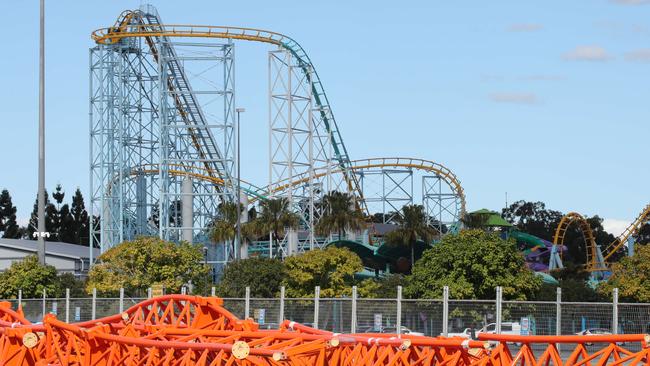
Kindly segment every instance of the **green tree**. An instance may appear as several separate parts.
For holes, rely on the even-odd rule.
[[[72,243],[89,246],[89,231],[90,225],[89,216],[86,210],[83,196],[79,188],[77,188],[72,199],[70,210],[73,220],[73,233],[74,239]]]
[[[233,244],[236,236],[236,226],[238,215],[238,207],[237,203],[229,202],[223,202],[218,205],[219,214],[218,218],[213,221],[210,234],[213,241],[218,243],[225,242]]]
[[[529,202],[521,200],[513,203],[507,208],[503,210],[503,217],[518,228],[519,230],[546,240],[552,241],[555,230],[563,215],[561,212],[547,209],[543,202]]]
[[[16,216],[17,210],[16,206],[14,206],[12,202],[12,197],[6,189],[0,193],[0,232],[2,232],[2,238],[21,238],[21,231],[18,225]]]
[[[59,296],[61,292],[60,282],[58,281],[57,274],[55,267],[48,265],[43,266],[38,262],[38,258],[34,255],[30,255],[19,261],[13,262],[9,268],[4,272],[0,274],[0,297],[5,299],[16,298],[18,294],[18,290],[22,290],[22,294],[23,298],[38,298],[42,296],[44,289],[49,296]]]
[[[224,297],[245,297],[245,287],[250,287],[250,293],[252,297],[265,298],[277,297],[284,276],[285,270],[283,262],[277,259],[263,258],[250,258],[231,262],[225,267],[222,278],[217,286],[217,295]]]
[[[161,285],[170,292],[179,292],[182,286],[190,283],[194,285],[198,292],[202,290],[200,286],[206,286],[206,279],[209,274],[209,267],[205,265],[202,247],[184,242],[177,244],[152,237],[141,237],[134,240],[121,243],[102,254],[98,259],[98,263],[91,268],[86,288],[89,294],[95,287],[100,294],[113,295],[118,293],[121,287],[132,294],[144,294],[146,289],[154,285]]]
[[[428,225],[426,214],[422,205],[406,205],[402,207],[402,215],[395,219],[400,227],[386,235],[386,241],[391,244],[402,245],[409,248],[411,257],[410,261],[411,271],[415,262],[415,244],[419,239],[427,244],[431,243],[434,238],[436,231]]]
[[[316,225],[316,232],[321,235],[328,235],[333,232],[338,232],[338,240],[341,240],[342,234],[347,232],[347,230],[351,230],[355,231],[363,228],[365,224],[363,214],[355,208],[353,195],[336,191],[331,191],[323,197],[322,201],[324,208],[323,214]]]
[[[284,235],[285,229],[294,229],[298,227],[299,223],[299,216],[291,211],[290,207],[290,203],[288,199],[284,197],[267,199],[261,202],[260,206],[261,210],[257,217],[250,225],[256,231],[258,235],[262,235],[271,233],[271,244],[274,249],[277,243]]]
[[[646,303],[650,301],[650,246],[646,245],[636,245],[634,256],[624,257],[611,266],[612,274],[608,281],[601,284],[598,289],[602,296],[610,297],[613,289],[618,288],[620,299],[625,301],[640,302]]]
[[[49,200],[49,196],[46,189],[44,193],[45,203],[45,230],[49,233],[50,237],[46,237],[46,241],[58,241],[57,232],[57,219],[58,213],[56,208]],[[37,195],[26,232],[27,232],[27,239],[36,240],[33,234],[37,231],[38,227],[38,195]]]
[[[328,247],[322,250],[314,250],[290,257],[285,260],[286,272],[283,282],[288,297],[314,297],[315,286],[320,286],[320,297],[339,297],[344,295],[351,296],[351,287],[355,284],[353,275],[363,269],[361,260],[356,254],[345,248]]]
[[[59,218],[58,239],[63,242],[79,244],[76,242],[74,217],[72,215],[68,204],[65,204],[60,208],[58,216]]]
[[[58,295],[61,297],[65,296],[65,289],[70,289],[70,297],[77,298],[84,297],[87,295],[85,291],[85,281],[80,279],[76,278],[74,274],[68,272],[64,273],[60,273],[57,279],[61,293]]]
[[[65,192],[62,189],[62,188],[61,184],[57,184],[55,188],[55,192],[51,195],[57,204],[57,210],[59,210],[65,196]]]
[[[392,299],[397,298],[397,286],[406,286],[406,276],[399,274],[391,274],[384,277],[363,280],[358,285],[358,293],[360,297],[367,298]]]
[[[414,266],[412,275],[408,276],[405,294],[413,298],[441,298],[443,286],[449,286],[451,298],[460,299],[494,299],[496,286],[502,286],[504,299],[526,300],[532,298],[542,285],[542,280],[526,267],[523,256],[518,252],[514,241],[501,239],[495,233],[487,233],[480,230],[463,230],[457,235],[446,235],[441,242],[424,252],[423,256]]]
[[[588,281],[590,276],[589,272],[585,271],[583,266],[577,266],[569,261],[563,269],[556,270],[551,273],[558,281],[559,285],[544,284],[537,295],[535,296],[535,300],[548,301],[555,301],[557,294],[557,287],[561,288],[562,292],[562,300],[570,302],[597,302],[607,300],[597,290],[590,285]]]

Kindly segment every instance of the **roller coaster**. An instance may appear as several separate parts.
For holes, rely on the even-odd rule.
[[[91,247],[96,246],[103,252],[120,242],[141,235],[156,235],[167,240],[203,243],[208,249],[209,262],[216,267],[245,254],[234,244],[211,245],[206,228],[219,214],[218,203],[240,201],[245,207],[270,198],[286,197],[301,218],[299,232],[289,232],[280,245],[282,255],[324,246],[328,238],[315,237],[313,228],[323,212],[318,202],[326,192],[337,190],[350,193],[354,198],[356,207],[366,214],[381,213],[387,222],[407,203],[423,204],[431,224],[442,234],[456,228],[465,210],[465,195],[459,179],[446,167],[433,161],[399,157],[354,160],[350,157],[321,80],[306,52],[294,39],[278,33],[253,28],[164,24],[153,6],[143,5],[140,9],[122,12],[113,26],[96,30],[91,34],[95,44],[90,51],[90,83],[91,197],[90,214],[99,218],[99,223],[91,228]],[[235,46],[240,40],[271,45],[268,55],[269,155],[267,184],[256,185],[237,178],[235,84]],[[238,182],[243,193],[237,197]]]
[[[604,272],[608,271],[610,262],[616,254],[620,252],[628,244],[629,255],[633,254],[634,237],[638,234],[640,229],[650,220],[650,205],[649,203],[615,240],[605,246],[603,250],[596,241],[589,223],[581,214],[574,212],[570,212],[562,217],[555,232],[553,240],[554,245],[559,246],[564,245],[565,236],[568,229],[571,225],[577,225],[582,234],[584,240],[587,260],[586,269],[591,272]]]

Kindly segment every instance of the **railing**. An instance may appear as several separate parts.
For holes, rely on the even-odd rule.
[[[240,318],[253,318],[263,328],[276,328],[283,320],[287,319],[338,333],[382,331],[401,332],[415,332],[430,336],[463,333],[467,328],[477,330],[486,327],[488,332],[498,333],[497,319],[501,319],[501,333],[524,335],[573,335],[588,329],[599,329],[615,334],[641,334],[650,333],[650,304],[619,303],[616,289],[613,302],[563,302],[560,295],[556,301],[502,301],[497,298],[493,300],[425,299],[411,299],[391,298],[379,299],[346,297],[338,298],[286,298],[282,296],[275,298],[224,298],[224,307]],[[65,297],[50,298],[45,293],[41,298],[23,299],[19,294],[18,299],[10,299],[13,309],[22,306],[26,318],[32,321],[40,321],[45,313],[55,313],[60,320],[75,322],[90,320],[118,313],[143,300],[147,296],[124,296],[106,298],[95,296],[85,298]],[[212,296],[216,292],[213,287]]]

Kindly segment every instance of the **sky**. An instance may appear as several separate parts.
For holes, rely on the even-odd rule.
[[[642,154],[650,132],[650,0],[444,1],[328,1],[299,3],[284,1],[163,1],[153,2],[166,23],[246,26],[288,34],[304,47],[320,74],[351,158],[406,156],[434,160],[450,168],[462,181],[470,211],[484,207],[497,210],[504,206],[506,191],[509,202],[520,199],[545,202],[549,208],[565,212],[574,211],[606,218],[606,228],[617,234],[649,201],[650,170]],[[50,191],[60,182],[70,197],[77,186],[88,197],[89,176],[88,67],[91,30],[112,25],[122,10],[140,7],[141,1],[85,1],[47,0],[46,49],[46,186]],[[23,223],[30,215],[37,189],[38,69],[38,1],[0,1],[0,29],[3,35],[0,99],[0,139],[4,160],[0,168],[0,189],[9,189]],[[242,177],[265,184],[268,158],[267,45],[236,43],[236,75],[237,105],[246,108],[242,123]]]

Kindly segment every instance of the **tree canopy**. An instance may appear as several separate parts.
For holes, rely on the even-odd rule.
[[[204,264],[204,256],[201,247],[183,242],[177,244],[152,237],[141,237],[134,240],[121,243],[102,254],[98,259],[98,263],[94,265],[90,271],[86,289],[89,294],[94,286],[98,292],[105,294],[116,294],[122,287],[131,294],[142,293],[148,288],[154,285],[161,285],[170,292],[179,292],[182,286],[189,283],[200,288],[205,287],[209,272],[209,267]]]
[[[335,191],[331,191],[322,198],[324,209],[323,214],[319,220],[316,229],[317,233],[321,235],[328,235],[333,232],[337,232],[339,241],[343,234],[348,230],[359,230],[364,227],[365,222],[362,213],[355,208],[353,195],[351,194]]]
[[[54,266],[48,265],[44,266],[40,264],[36,255],[30,255],[19,261],[13,262],[9,268],[0,274],[0,298],[8,299],[17,297],[19,290],[22,290],[22,294],[23,298],[41,298],[45,289],[47,296],[59,296],[61,292],[61,284],[57,277],[57,272]]]
[[[636,245],[634,256],[621,258],[618,262],[613,264],[611,268],[612,274],[608,281],[600,285],[598,290],[604,296],[611,296],[613,288],[618,288],[620,299],[625,301],[642,302],[646,303],[650,301],[650,246],[646,245]]]
[[[250,293],[252,297],[265,298],[272,298],[278,295],[282,281],[285,276],[285,268],[283,263],[280,259],[258,258],[249,258],[234,261],[229,263],[225,268],[220,282],[217,287],[217,294],[222,297],[245,297],[245,287],[250,287]]]
[[[412,268],[415,262],[414,246],[419,239],[429,244],[434,238],[436,231],[428,224],[425,211],[423,205],[405,205],[402,209],[402,215],[396,218],[399,228],[387,234],[386,241],[391,244],[402,245],[410,248],[410,267]]]
[[[291,297],[313,297],[315,293],[315,286],[320,286],[320,293],[321,297],[351,296],[351,288],[354,284],[354,275],[363,269],[361,260],[356,254],[345,248],[330,247],[320,250],[318,249],[285,258],[286,274],[282,284],[286,287],[286,296]]]
[[[500,239],[496,234],[484,232],[480,230],[465,230],[456,235],[448,235],[430,249],[425,251],[422,257],[414,266],[412,275],[409,276],[405,294],[413,298],[441,298],[443,286],[449,286],[451,298],[460,299],[495,299],[495,288],[502,285],[504,299],[526,300],[531,298],[541,288],[542,280],[526,267],[523,256],[517,250],[514,241]]]

